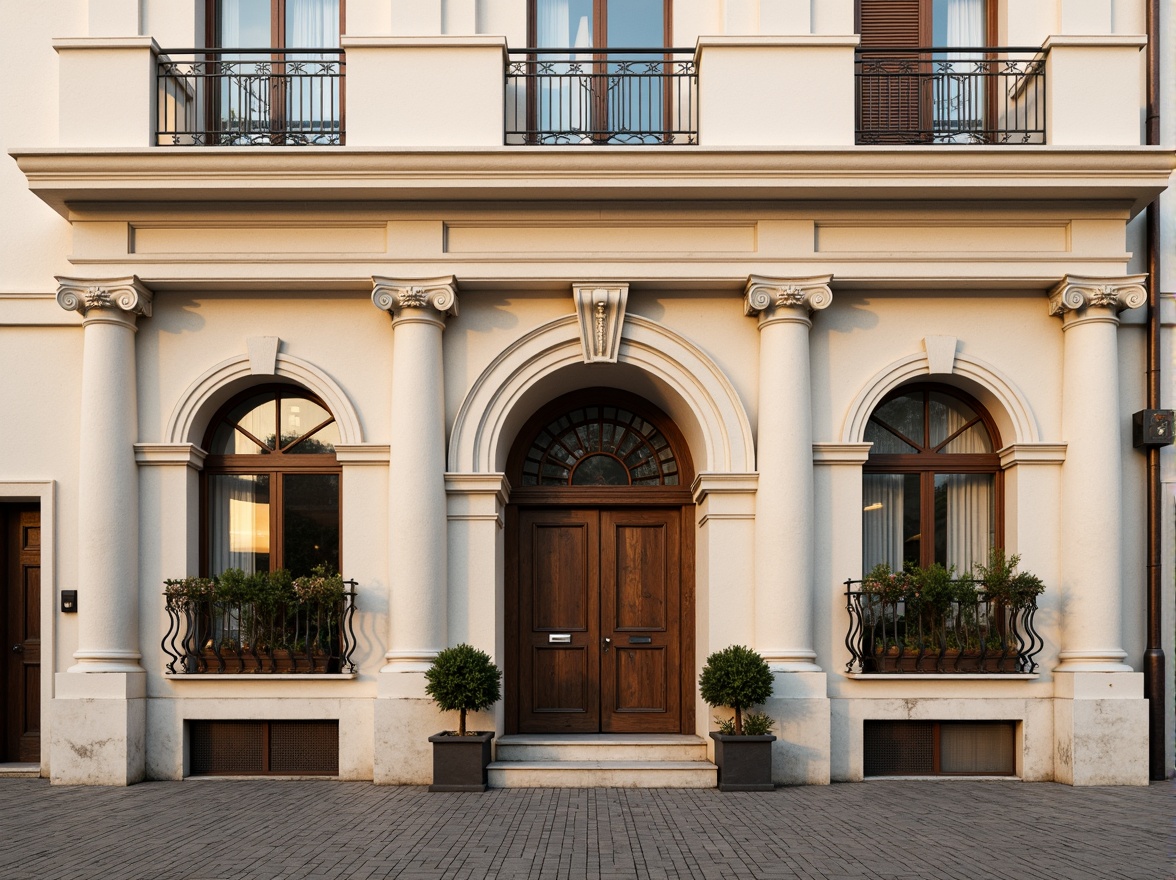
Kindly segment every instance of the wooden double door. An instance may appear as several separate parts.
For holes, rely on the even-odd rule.
[[[0,634],[4,639],[0,648],[0,762],[40,762],[40,657],[41,635],[40,619],[41,597],[40,566],[41,532],[39,507],[32,505],[0,505]]]
[[[508,678],[509,701],[517,706],[517,730],[521,733],[679,733],[687,722],[683,710],[683,623],[684,595],[683,509],[623,507],[619,508],[523,508],[517,512],[517,572],[514,619],[516,627],[516,674]]]

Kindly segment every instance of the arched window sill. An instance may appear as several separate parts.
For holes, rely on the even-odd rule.
[[[996,680],[1027,681],[1035,680],[1041,678],[1040,673],[846,673],[847,678],[866,681],[873,680],[891,681],[895,680],[914,681],[924,680],[939,681],[979,680],[984,681]]]

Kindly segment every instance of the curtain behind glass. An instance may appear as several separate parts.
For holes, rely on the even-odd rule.
[[[583,49],[583,52],[544,53],[537,57],[539,78],[536,82],[536,122],[538,130],[551,132],[553,140],[563,143],[577,143],[588,138],[578,133],[591,130],[591,80],[593,39],[592,0],[536,0],[536,35],[538,48],[567,49]]]
[[[958,575],[969,574],[975,563],[986,561],[995,536],[994,499],[995,477],[991,474],[937,474],[935,479],[936,505],[936,560],[947,566],[955,565]],[[949,398],[937,397],[948,405],[929,407],[932,436],[947,438],[973,418],[973,413],[957,410]],[[954,453],[987,453],[992,451],[985,434],[973,428],[960,435],[950,445]],[[951,455],[944,455],[944,470],[950,469]]]
[[[314,132],[334,132],[340,129],[339,77],[332,75],[338,72],[337,55],[288,51],[286,110],[288,127],[291,131]],[[339,44],[339,0],[286,0],[286,46],[288,50],[319,48],[336,48]]]
[[[903,568],[903,549],[904,474],[876,474],[868,473],[863,475],[863,571],[867,572],[877,564],[886,563],[892,570],[899,571]]]
[[[981,53],[949,53],[939,57],[948,60],[948,64],[936,63],[936,70],[942,74],[934,78],[934,129],[937,142],[967,143],[973,139],[965,133],[984,129],[985,101],[985,79],[977,74],[985,68]],[[934,24],[938,44],[951,48],[983,47],[985,43],[985,0],[935,0]],[[942,43],[938,38],[942,33]]]

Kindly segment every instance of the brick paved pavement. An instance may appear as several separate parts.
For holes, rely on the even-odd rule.
[[[222,780],[147,783],[125,789],[53,787],[43,780],[0,779],[0,879],[5,880],[207,880],[424,878],[652,878],[863,880],[1169,880],[1176,877],[1176,782],[1147,787],[1078,789],[1049,783],[888,781],[783,789],[767,794],[722,794],[713,790],[499,790],[483,794],[430,794],[422,789],[334,781]]]

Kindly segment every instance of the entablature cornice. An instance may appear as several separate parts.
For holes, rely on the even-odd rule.
[[[110,202],[202,203],[421,201],[506,200],[725,200],[734,199],[893,201],[898,198],[939,201],[984,200],[1118,200],[1137,212],[1165,189],[1175,165],[1173,151],[1160,147],[1083,147],[1005,146],[802,148],[615,147],[591,151],[506,147],[387,150],[345,147],[310,151],[259,148],[109,149],[65,148],[11,150],[33,193],[65,216],[71,203]]]

